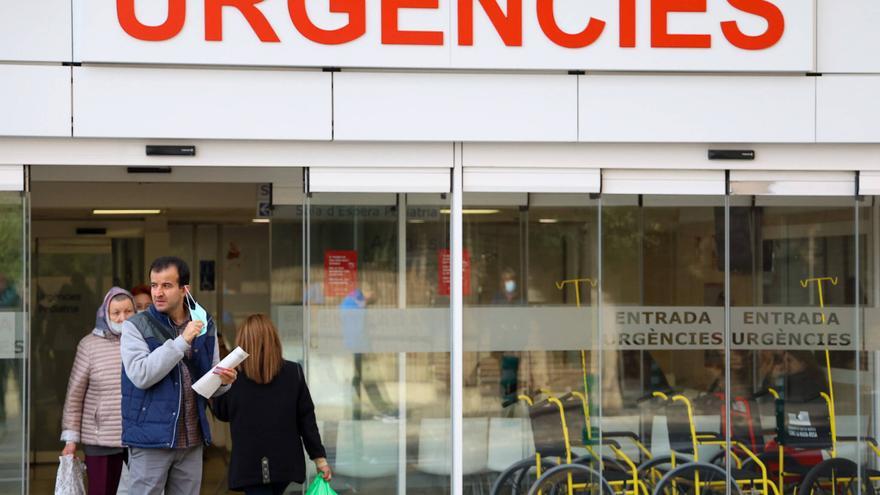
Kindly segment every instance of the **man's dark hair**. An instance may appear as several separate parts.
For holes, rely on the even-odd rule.
[[[161,272],[173,266],[177,269],[179,276],[178,282],[179,286],[189,285],[190,281],[190,271],[186,262],[179,257],[171,256],[164,256],[156,259],[151,264],[149,272]]]

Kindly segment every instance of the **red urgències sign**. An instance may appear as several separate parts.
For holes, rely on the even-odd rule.
[[[340,45],[360,39],[367,31],[367,2],[380,2],[381,28],[381,44],[386,45],[410,45],[433,46],[449,44],[441,30],[408,30],[400,27],[399,18],[402,9],[439,9],[439,0],[329,0],[330,13],[347,14],[347,24],[334,29],[326,29],[315,24],[306,7],[306,0],[287,0],[290,25],[273,25],[260,9],[261,0],[198,0],[204,2],[204,40],[209,41],[223,41],[223,15],[242,15],[259,40],[265,43],[279,43],[278,29],[293,29],[312,42],[324,45]],[[523,46],[523,15],[535,16],[543,34],[550,42],[561,47],[574,49],[588,47],[604,36],[613,36],[611,27],[602,18],[590,17],[583,20],[584,27],[579,33],[562,30],[554,9],[554,0],[537,0],[535,12],[524,12],[522,0],[508,0],[505,6],[497,0],[457,0],[457,46],[470,46],[474,45],[474,9],[481,8],[505,46],[512,47]],[[650,47],[655,48],[709,49],[716,40],[709,34],[671,32],[668,20],[671,13],[707,13],[707,0],[606,0],[618,3],[617,45],[622,48],[637,48],[637,2],[650,2]],[[736,20],[720,20],[720,27],[725,42],[741,50],[765,50],[777,44],[785,33],[785,16],[775,2],[770,0],[712,0],[726,3],[737,11],[758,17],[766,22],[766,29],[760,33],[745,33]],[[154,25],[141,23],[136,14],[136,0],[117,0],[117,16],[121,27],[130,36],[138,40],[155,42],[168,40],[178,35],[187,23],[187,0],[168,0],[168,13],[163,23]]]

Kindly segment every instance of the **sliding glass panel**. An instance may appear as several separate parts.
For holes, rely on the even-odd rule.
[[[779,489],[789,492],[804,482],[803,490],[856,490],[855,467],[861,456],[855,436],[864,434],[866,423],[860,420],[858,385],[863,366],[857,359],[856,315],[858,278],[857,243],[865,244],[865,238],[856,236],[856,202],[850,197],[756,197],[752,203],[751,198],[735,198],[730,210],[731,282],[731,412],[734,439],[762,457]]]
[[[603,343],[602,364],[603,380],[602,419],[603,439],[619,441],[626,459],[644,466],[641,475],[649,490],[668,490],[702,481],[700,493],[724,493],[726,485],[711,485],[710,481],[723,480],[723,474],[712,472],[676,471],[663,487],[657,486],[662,475],[690,461],[724,466],[723,429],[726,384],[724,321],[725,201],[724,197],[604,196],[602,200]],[[629,466],[618,453],[619,465]]]
[[[308,201],[306,221],[306,355],[311,389],[328,454],[335,470],[334,489],[341,493],[448,493],[449,469],[449,332],[448,281],[442,274],[448,248],[448,211],[437,194],[437,204],[406,207],[405,195],[347,195],[316,194]]]
[[[27,228],[29,219],[26,194],[17,192],[0,192],[0,493],[26,493],[27,463],[26,415],[28,410],[25,387],[27,367],[26,341],[28,316],[27,293],[29,284],[28,279],[27,253],[28,241]]]
[[[598,202],[587,195],[494,195],[476,194],[465,196],[464,217],[464,468],[466,489],[485,487],[498,479],[508,494],[518,478],[526,486],[535,479],[536,452],[545,461],[569,462],[579,458],[597,470],[599,389],[597,341],[599,211]],[[565,488],[569,481],[565,474],[547,481]],[[545,485],[543,493],[550,493],[552,488]]]

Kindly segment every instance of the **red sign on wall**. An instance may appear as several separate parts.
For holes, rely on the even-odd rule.
[[[441,249],[438,253],[438,293],[441,295],[450,295],[451,268],[450,249]],[[463,250],[463,294],[466,296],[470,295],[470,286],[471,270],[470,255],[468,250]]]
[[[343,297],[347,295],[356,288],[357,276],[357,252],[352,250],[330,250],[325,251],[324,264],[324,293],[325,297]]]

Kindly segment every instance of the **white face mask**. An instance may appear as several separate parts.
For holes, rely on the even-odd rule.
[[[138,314],[143,313],[147,311],[145,310],[139,310],[135,312]]]
[[[117,323],[113,321],[109,321],[108,323],[111,332],[117,335],[121,335],[123,327],[123,323]]]
[[[511,293],[515,292],[516,288],[516,282],[512,280],[506,280],[504,284],[505,290],[506,292]]]

